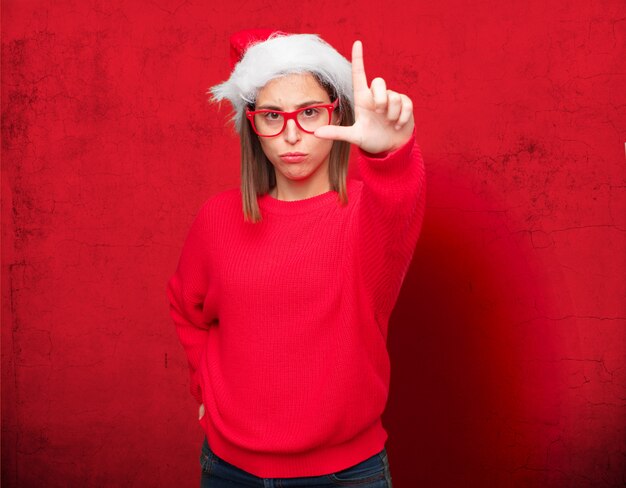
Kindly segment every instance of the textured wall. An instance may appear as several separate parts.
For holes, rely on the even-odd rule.
[[[390,325],[389,347],[392,358],[392,386],[384,421],[389,431],[388,453],[395,486],[609,487],[623,485],[625,465],[626,220],[624,46],[626,22],[623,1],[435,2],[314,2],[297,6],[293,2],[87,1],[44,2],[2,1],[2,480],[4,486],[197,486],[201,437],[194,401],[188,393],[186,362],[168,315],[164,284],[174,269],[190,222],[205,197],[238,184],[238,143],[226,123],[229,110],[207,104],[205,90],[228,76],[228,34],[246,27],[275,27],[292,32],[317,32],[348,57],[353,39],[362,39],[368,77],[383,76],[390,88],[409,94],[414,101],[418,137],[427,166],[428,198],[423,233]]]

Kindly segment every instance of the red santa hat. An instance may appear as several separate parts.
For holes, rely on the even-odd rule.
[[[353,106],[353,95],[351,65],[349,61],[316,34],[288,34],[280,31],[265,29],[254,29],[237,32],[230,37],[230,58],[232,71],[229,79],[209,89],[212,102],[227,99],[231,102],[234,112],[232,119],[237,130],[241,131],[241,125],[244,120],[243,113],[247,105],[254,104],[259,90],[272,79],[286,74],[307,72],[315,74],[326,83],[332,86],[340,99],[340,103],[345,100]]]
[[[268,29],[250,29],[237,32],[231,35],[229,40],[230,44],[230,57],[231,71],[241,59],[245,52],[250,45],[259,42],[267,40],[272,34],[283,35],[289,35],[285,32]]]

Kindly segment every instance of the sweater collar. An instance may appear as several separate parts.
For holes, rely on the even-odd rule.
[[[334,204],[339,205],[338,192],[330,190],[315,196],[303,199],[290,201],[275,199],[269,193],[257,196],[259,207],[262,211],[278,214],[286,214],[290,215],[303,213],[323,208],[327,208]],[[350,179],[347,183],[349,193],[355,181]]]

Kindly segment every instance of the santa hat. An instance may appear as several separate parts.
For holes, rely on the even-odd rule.
[[[209,89],[212,95],[211,101],[229,100],[233,106],[234,112],[232,119],[237,130],[241,131],[243,109],[249,104],[254,104],[258,91],[272,79],[286,74],[308,72],[316,74],[322,81],[332,86],[340,99],[348,100],[353,108],[353,95],[351,63],[331,46],[315,34],[287,34],[283,32],[264,29],[240,31],[230,38],[230,51],[232,72],[228,80]]]

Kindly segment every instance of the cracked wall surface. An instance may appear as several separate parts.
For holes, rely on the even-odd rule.
[[[274,27],[289,32],[317,32],[348,58],[353,40],[362,39],[367,77],[383,76],[389,87],[413,99],[418,140],[426,163],[428,189],[425,225],[388,330],[392,370],[390,398],[383,420],[389,432],[388,455],[395,486],[610,487],[625,485],[626,323],[626,71],[623,60],[626,17],[622,1],[505,2],[318,2],[294,6],[292,2],[92,1],[2,1],[2,486],[197,486],[201,432],[187,387],[187,364],[168,314],[165,290],[193,216],[206,197],[239,184],[238,142],[228,122],[230,106],[210,106],[205,90],[229,75],[228,35],[243,28]]]

